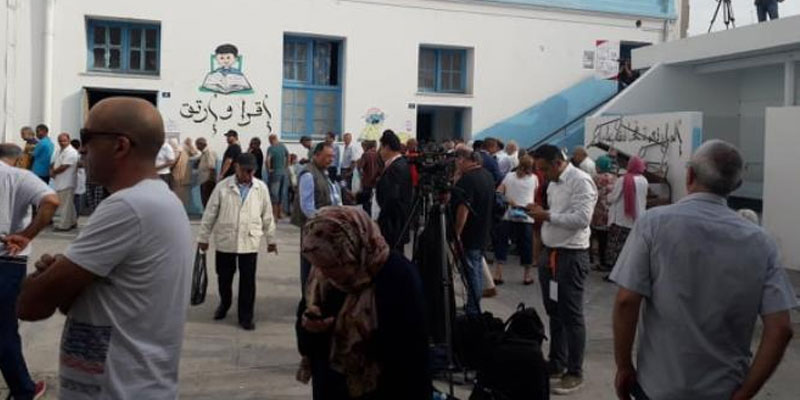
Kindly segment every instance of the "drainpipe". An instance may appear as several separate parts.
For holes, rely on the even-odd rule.
[[[795,100],[796,76],[795,59],[790,59],[785,62],[784,72],[785,70],[784,87],[784,106],[791,107],[795,105]]]
[[[47,0],[46,7],[46,21],[44,35],[44,48],[43,93],[42,106],[43,114],[42,119],[45,124],[52,125],[52,98],[53,76],[53,61],[54,41],[55,33],[54,29],[55,21],[55,0]]]
[[[10,142],[10,134],[14,129],[13,125],[14,123],[13,116],[15,115],[14,108],[14,98],[16,78],[16,51],[17,37],[16,32],[17,6],[17,0],[7,0],[5,3],[6,9],[6,33],[4,69],[5,80],[4,91],[2,134],[2,142]]]

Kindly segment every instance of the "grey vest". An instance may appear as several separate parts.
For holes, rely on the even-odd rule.
[[[327,175],[312,163],[308,163],[306,169],[298,177],[298,181],[304,174],[308,173],[312,174],[314,185],[314,192],[315,208],[319,209],[323,207],[332,205],[331,198],[331,192],[330,187],[331,183]],[[295,198],[295,203],[292,214],[291,222],[298,227],[302,227],[305,223],[307,219],[300,207],[300,193]]]

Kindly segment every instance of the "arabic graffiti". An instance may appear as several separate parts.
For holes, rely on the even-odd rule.
[[[595,127],[592,144],[603,142],[607,144],[611,144],[619,142],[643,142],[643,148],[655,147],[661,147],[665,153],[671,143],[678,142],[678,146],[679,155],[682,155],[682,149],[683,139],[681,134],[682,120],[678,119],[673,122],[666,122],[661,126],[652,128],[648,125],[640,125],[638,120],[626,120],[625,117],[619,117],[600,124]]]
[[[267,106],[268,95],[264,95],[263,99],[251,102],[246,99],[238,98],[234,100],[227,98],[220,98],[216,93],[206,100],[198,99],[193,102],[182,103],[180,110],[181,117],[197,124],[211,123],[212,134],[218,134],[218,124],[227,123],[242,127],[250,126],[255,120],[262,119],[268,135],[272,133],[272,113]]]
[[[683,157],[683,138],[681,132],[684,128],[682,120],[666,121],[654,127],[650,124],[640,122],[635,118],[620,116],[598,124],[595,128],[590,146],[602,143],[613,149],[617,149],[621,143],[631,143],[638,148],[638,156],[646,160],[659,171],[666,176],[669,170],[669,155],[672,147],[677,147],[678,157]]]

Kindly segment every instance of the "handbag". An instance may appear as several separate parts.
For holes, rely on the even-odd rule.
[[[206,258],[206,252],[201,250],[198,246],[195,257],[192,278],[191,296],[190,301],[191,305],[199,305],[203,303],[205,299],[208,285],[208,280]]]

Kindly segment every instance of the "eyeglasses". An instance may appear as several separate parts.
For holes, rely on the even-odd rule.
[[[134,146],[135,142],[130,135],[126,133],[106,131],[101,131],[93,130],[86,128],[82,128],[80,131],[80,135],[81,145],[86,146],[95,136],[106,136],[125,137],[130,141],[132,146]]]

